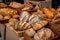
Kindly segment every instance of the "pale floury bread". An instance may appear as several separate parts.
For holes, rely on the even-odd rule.
[[[9,21],[6,25],[6,26],[13,27],[14,29],[15,24],[19,21],[16,19],[13,18],[9,19]]]
[[[26,22],[21,21],[19,22],[15,25],[15,29],[22,31],[20,30],[25,30],[31,28],[31,25],[30,24]]]
[[[48,28],[43,28],[37,32],[34,36],[34,39],[37,40],[50,40],[54,39],[54,33]]]
[[[27,11],[23,11],[20,16],[20,21],[27,21],[30,15]]]
[[[33,23],[35,23],[41,20],[43,20],[43,17],[37,14],[32,14],[29,18],[28,22],[29,20],[29,25],[30,23],[33,27]]]

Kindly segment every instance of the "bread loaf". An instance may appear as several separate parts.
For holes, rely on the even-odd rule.
[[[50,40],[54,39],[54,33],[48,28],[43,28],[37,32],[34,36],[34,39],[37,40]]]
[[[21,21],[17,23],[15,27],[15,29],[20,30],[25,30],[30,28],[31,27],[29,23]]]
[[[34,23],[33,29],[35,30],[39,30],[40,29],[48,24],[48,22],[44,20]]]
[[[29,29],[24,32],[30,37],[33,37],[35,33],[35,30],[32,28]]]
[[[30,15],[27,11],[23,11],[20,16],[20,21],[28,21],[28,19]]]
[[[33,23],[37,22],[43,19],[43,18],[39,16],[41,15],[36,14],[34,14],[30,16],[28,21],[29,21],[30,24],[33,25]]]
[[[7,24],[6,25],[6,26],[13,27],[14,29],[15,24],[19,21],[17,19],[11,18]]]
[[[13,8],[21,8],[19,9],[23,8],[23,4],[16,2],[11,2],[9,6]]]

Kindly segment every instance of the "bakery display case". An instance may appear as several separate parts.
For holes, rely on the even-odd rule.
[[[60,38],[60,6],[56,9],[52,8],[52,6],[51,5],[53,4],[51,4],[52,0],[24,0],[24,3],[23,4],[15,1],[13,0],[8,1],[6,0],[2,0],[4,1],[0,3],[0,25],[1,23],[0,28],[1,35],[3,40],[59,40]]]

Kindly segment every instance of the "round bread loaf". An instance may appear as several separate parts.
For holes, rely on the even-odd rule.
[[[34,36],[34,39],[37,40],[50,40],[54,39],[54,33],[48,28],[43,28],[37,32]]]

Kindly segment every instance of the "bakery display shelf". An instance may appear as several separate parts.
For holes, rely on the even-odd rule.
[[[23,31],[18,31],[16,30],[12,27],[8,27],[9,29],[15,33],[16,33],[17,36],[22,35],[21,33],[25,32]]]
[[[12,27],[6,27],[6,40],[20,40],[21,36],[18,36],[23,34],[19,34],[22,32],[14,30]]]

